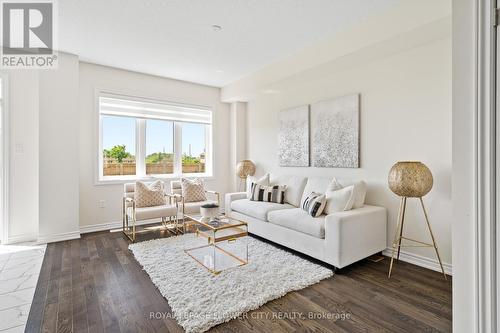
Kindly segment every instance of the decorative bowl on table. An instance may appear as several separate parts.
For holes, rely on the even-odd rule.
[[[220,215],[219,212],[219,206],[216,204],[205,204],[200,207],[200,213],[203,219],[204,218],[209,219],[217,217]]]

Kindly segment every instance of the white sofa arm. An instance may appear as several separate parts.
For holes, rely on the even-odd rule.
[[[226,193],[225,198],[225,207],[224,205],[225,214],[226,216],[230,216],[232,210],[231,209],[231,203],[234,201],[247,198],[247,193],[245,192],[236,192],[234,193]]]
[[[325,238],[327,245],[327,251],[338,255],[337,261],[339,264],[338,268],[341,268],[357,261],[384,250],[387,245],[386,239],[387,231],[387,210],[383,207],[365,205],[364,207],[348,211],[331,214],[326,217],[325,226]]]

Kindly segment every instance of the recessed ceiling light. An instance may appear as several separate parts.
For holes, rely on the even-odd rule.
[[[222,26],[218,25],[212,25],[212,29],[216,32],[220,31],[222,30]]]
[[[220,69],[215,70],[216,73],[223,73],[224,71]]]

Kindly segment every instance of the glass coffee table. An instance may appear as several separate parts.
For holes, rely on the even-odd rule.
[[[248,231],[248,227],[246,222],[241,221],[223,216],[212,218],[204,218],[194,215],[185,215],[185,219],[184,224],[186,233],[194,233],[199,237],[206,239],[207,244],[200,246],[183,250],[197,262],[214,274],[218,274],[224,270],[233,267],[245,265],[248,263],[248,244],[247,239]]]

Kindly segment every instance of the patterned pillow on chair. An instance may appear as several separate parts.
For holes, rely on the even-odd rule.
[[[201,179],[196,179],[190,180],[185,178],[181,178],[181,182],[182,194],[185,202],[194,202],[205,201],[207,200],[203,180]]]
[[[135,185],[134,198],[136,202],[136,207],[147,207],[165,205],[166,203],[163,183],[160,179],[154,182],[149,184],[140,181],[136,181]]]

